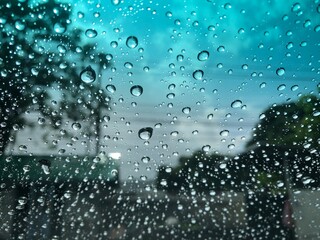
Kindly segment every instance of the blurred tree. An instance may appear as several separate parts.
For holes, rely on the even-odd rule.
[[[0,77],[0,154],[2,154],[10,141],[14,141],[16,131],[25,125],[33,126],[29,123],[26,116],[31,112],[40,112],[44,119],[40,120],[41,124],[55,128],[60,128],[62,118],[70,119],[76,121],[82,121],[89,118],[98,122],[96,109],[101,107],[108,109],[108,103],[109,99],[99,87],[100,85],[82,82],[80,76],[81,71],[90,64],[99,68],[99,73],[109,65],[105,55],[97,52],[95,45],[85,43],[82,38],[86,34],[80,29],[75,28],[70,29],[72,25],[71,18],[71,4],[57,2],[53,0],[47,1],[33,1],[25,0],[21,1],[1,0],[0,5],[0,64],[1,68]]]

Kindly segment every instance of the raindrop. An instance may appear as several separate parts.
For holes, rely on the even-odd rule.
[[[178,57],[176,58],[178,62],[182,62],[184,58],[184,56],[180,54],[176,56]]]
[[[168,87],[169,90],[174,90],[176,86],[175,84],[170,84]]]
[[[110,44],[110,45],[112,48],[116,48],[118,45],[119,44],[115,41],[112,41]]]
[[[116,169],[112,169],[111,172],[112,177],[113,176],[117,176],[118,172],[118,170]]]
[[[191,108],[189,107],[184,107],[182,110],[182,112],[186,114],[190,114],[191,110]]]
[[[133,68],[133,64],[129,62],[126,62],[124,65],[124,67],[128,69],[132,69]]]
[[[266,83],[264,82],[259,85],[261,89],[262,88],[265,88],[266,87]]]
[[[87,29],[85,33],[85,35],[89,38],[95,38],[97,35],[97,31],[93,29]]]
[[[24,30],[26,25],[25,24],[25,23],[20,20],[17,20],[15,23],[15,28],[20,31]]]
[[[71,198],[71,191],[68,190],[64,193],[64,197],[68,199]]]
[[[202,147],[202,150],[206,152],[210,151],[211,147],[210,145],[206,145]]]
[[[209,120],[213,119],[213,114],[208,114],[207,119]]]
[[[295,3],[292,7],[292,11],[295,12],[297,12],[301,7],[300,3]]]
[[[144,140],[148,140],[152,137],[153,129],[150,127],[145,127],[147,128],[142,128],[138,131],[138,135],[140,139]]]
[[[224,130],[220,132],[220,135],[224,137],[227,137],[229,135],[229,131],[228,130]]]
[[[196,80],[202,80],[204,73],[202,70],[197,70],[193,72],[193,78]]]
[[[138,45],[138,40],[135,36],[131,36],[127,38],[126,43],[127,47],[133,49],[137,47]]]
[[[94,82],[96,78],[96,74],[95,72],[90,65],[84,69],[80,74],[80,77],[82,81],[86,83],[90,83]]]
[[[277,90],[280,91],[284,90],[286,87],[286,85],[284,84],[282,84],[278,86]]]
[[[78,130],[82,129],[81,128],[81,124],[77,122],[76,122],[72,124],[72,128],[77,131]]]
[[[236,100],[232,102],[231,105],[232,108],[240,108],[242,105],[242,101],[240,100]]]
[[[225,51],[225,47],[223,46],[219,46],[217,49],[218,52],[224,52]]]
[[[117,5],[121,4],[120,3],[120,0],[111,0],[111,3],[116,6]]]
[[[276,70],[276,74],[279,76],[283,76],[285,73],[285,69],[283,68],[279,68]]]
[[[169,93],[169,95],[168,93],[166,97],[169,99],[173,99],[175,96],[175,94],[173,93]]]
[[[25,145],[20,145],[19,148],[20,151],[26,151],[27,150],[27,146]]]
[[[299,86],[297,85],[293,85],[291,88],[292,91],[294,91],[298,90]]]
[[[198,55],[197,57],[199,61],[206,61],[209,57],[209,52],[207,51],[201,51]]]
[[[143,88],[139,85],[134,85],[136,86],[132,86],[130,90],[130,93],[134,96],[138,97],[138,96],[142,95],[143,91]]]
[[[111,93],[115,93],[116,91],[116,87],[114,85],[110,84],[106,86],[106,90]]]
[[[149,163],[150,161],[150,157],[146,156],[143,156],[141,159],[142,162],[145,163]]]
[[[60,23],[56,23],[55,25],[54,23],[54,31],[57,33],[64,33],[66,31],[66,27]]]
[[[48,175],[49,173],[50,175],[50,169],[49,169],[51,165],[51,162],[47,159],[42,159],[38,161],[41,165],[43,172]]]

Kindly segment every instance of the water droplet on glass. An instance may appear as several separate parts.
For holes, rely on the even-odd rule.
[[[19,20],[18,19],[15,23],[15,28],[20,31],[24,30],[26,25],[25,24],[23,21]]]
[[[265,88],[266,87],[266,83],[264,82],[259,85],[261,89],[262,88]]]
[[[113,176],[117,176],[118,172],[118,170],[116,169],[112,169],[111,172],[112,177]]]
[[[176,86],[175,84],[170,84],[168,87],[169,90],[174,90]]]
[[[95,38],[97,35],[97,31],[93,29],[87,29],[85,33],[85,35],[89,38]]]
[[[84,69],[80,74],[80,77],[82,81],[86,83],[90,83],[94,82],[96,78],[96,74],[95,72],[90,65]]]
[[[138,45],[138,40],[135,36],[131,36],[127,38],[126,43],[127,47],[133,49],[137,47]]]
[[[202,70],[197,70],[193,72],[193,78],[197,80],[202,80],[204,73]]]
[[[276,74],[279,76],[283,76],[285,73],[285,69],[283,68],[279,68],[276,70]]]
[[[240,108],[242,105],[242,101],[240,100],[236,100],[232,102],[231,105],[232,108]]]
[[[81,124],[77,122],[72,124],[72,128],[75,130],[80,130],[81,128]]]
[[[225,51],[225,47],[223,46],[219,46],[217,49],[218,52],[224,52]]]
[[[150,161],[150,157],[146,156],[143,156],[141,159],[142,162],[145,163],[149,163]]]
[[[199,61],[206,61],[209,57],[209,52],[207,51],[201,51],[198,55],[197,57]]]
[[[284,90],[286,87],[286,85],[284,84],[282,84],[278,86],[277,90],[280,91]]]
[[[143,88],[139,85],[134,85],[136,86],[132,86],[130,90],[130,93],[134,96],[138,97],[138,96],[142,95],[143,91]]]
[[[292,11],[294,12],[298,11],[301,7],[300,3],[295,3],[292,7]]]
[[[211,147],[210,145],[206,145],[202,147],[202,150],[206,152],[210,151]]]
[[[111,0],[111,3],[116,6],[117,5],[119,5],[120,1],[121,0]]]
[[[224,137],[227,137],[229,135],[229,131],[228,130],[224,130],[220,132],[220,135]]]
[[[42,160],[39,160],[40,165],[41,163],[41,167],[44,173],[46,174],[50,174],[50,170],[51,162],[47,159],[41,159]]]
[[[106,90],[111,93],[115,93],[116,91],[116,87],[114,85],[110,84],[106,86]]]
[[[148,140],[152,137],[153,129],[150,127],[145,127],[147,128],[143,128],[138,131],[138,135],[140,139],[144,140]]]
[[[124,65],[124,67],[128,69],[132,69],[133,68],[133,64],[129,62],[126,62]]]
[[[64,33],[66,31],[66,27],[62,24],[61,23],[57,23],[55,24],[54,25],[54,31],[57,33]]]
[[[213,119],[213,114],[208,114],[207,117],[208,121],[209,120]]]
[[[169,93],[169,95],[168,93],[166,97],[169,99],[173,99],[175,96],[175,94],[173,93]]]
[[[299,86],[297,85],[293,85],[291,88],[292,91],[294,91],[298,90]]]
[[[25,145],[20,145],[19,148],[20,151],[26,151],[27,150],[27,146]]]
[[[182,110],[183,113],[188,114],[191,112],[191,108],[189,107],[184,107]]]

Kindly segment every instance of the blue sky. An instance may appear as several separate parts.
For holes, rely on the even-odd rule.
[[[117,90],[111,95],[114,104],[110,120],[104,134],[110,136],[111,140],[102,141],[107,152],[121,152],[123,165],[121,175],[124,180],[130,175],[138,177],[144,175],[154,176],[156,167],[164,163],[174,165],[179,156],[190,154],[195,150],[207,145],[211,146],[210,152],[217,151],[223,153],[235,154],[243,149],[245,143],[250,137],[252,127],[257,123],[260,114],[270,105],[296,99],[302,94],[314,92],[319,81],[320,64],[319,31],[320,18],[318,1],[302,1],[297,6],[295,1],[282,0],[274,1],[259,1],[237,0],[227,2],[223,1],[122,1],[114,6],[111,1],[78,1],[74,4],[72,24],[69,28],[95,29],[99,34],[94,38],[86,38],[87,42],[98,44],[96,50],[112,54],[113,58],[112,62],[114,69],[104,70],[101,80],[103,89],[108,84],[113,84]],[[143,127],[152,127],[159,122],[163,127],[154,129],[154,133],[148,144],[137,138],[137,131]],[[139,97],[134,97],[129,93],[132,85],[141,85],[145,92]],[[139,42],[137,48],[131,49],[126,46],[126,41],[129,36],[135,36]],[[146,155],[151,156],[150,171],[145,170],[146,166],[139,160]],[[210,52],[207,61],[198,61],[197,56],[203,50]],[[202,70],[204,74],[203,80],[195,80],[192,75],[195,70]],[[232,108],[231,103],[236,100],[241,100],[242,108]],[[285,68],[285,74],[281,76],[276,75],[277,68]],[[185,107],[191,107],[191,114],[184,114],[181,110]],[[219,133],[223,130],[229,130],[229,135],[223,138]],[[109,44],[115,40],[119,45],[114,48]],[[175,93],[173,100],[166,97],[169,93]],[[88,149],[79,147],[78,151],[86,153]],[[130,69],[124,67],[127,62],[134,66]],[[176,137],[169,134],[175,131],[180,132]],[[175,84],[175,89],[169,90],[169,84]],[[206,118],[210,114],[214,114],[212,119]],[[36,151],[31,146],[30,151]],[[118,140],[112,141],[115,136]]]

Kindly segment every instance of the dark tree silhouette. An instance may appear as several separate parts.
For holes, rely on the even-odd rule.
[[[86,83],[82,82],[79,75],[89,64],[101,74],[101,71],[109,66],[104,54],[96,51],[96,45],[84,43],[85,33],[80,29],[74,28],[71,21],[71,4],[61,3],[52,0],[39,3],[35,1],[19,1],[1,0],[0,5],[0,64],[1,68],[0,81],[0,154],[4,153],[6,147],[10,141],[14,141],[15,131],[25,125],[32,126],[33,123],[27,121],[26,115],[31,112],[39,112],[46,120],[45,127],[59,128],[61,119],[65,118],[70,120],[79,121],[91,119],[98,126],[98,108],[109,109],[109,99],[96,83]],[[96,135],[100,130],[94,129]]]

